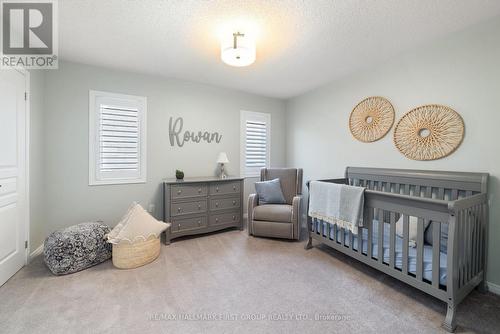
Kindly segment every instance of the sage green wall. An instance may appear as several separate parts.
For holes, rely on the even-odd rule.
[[[58,70],[46,71],[45,76],[43,137],[43,166],[34,166],[35,180],[44,175],[44,192],[32,192],[32,205],[45,208],[43,229],[39,228],[38,221],[32,218],[32,232],[34,244],[39,245],[44,236],[51,231],[81,222],[100,220],[114,227],[132,201],[139,201],[146,209],[151,202],[156,206],[155,215],[161,218],[161,179],[174,176],[176,168],[184,170],[186,177],[215,175],[217,154],[225,150],[230,161],[227,167],[230,174],[239,174],[240,144],[240,109],[270,113],[272,117],[271,150],[271,165],[283,166],[285,162],[285,114],[283,101],[216,87],[172,79],[141,75],[62,61]],[[145,96],[148,104],[147,125],[147,184],[88,186],[88,97],[90,89]],[[196,131],[200,130],[217,131],[223,136],[221,143],[186,143],[182,148],[169,146],[168,125],[170,116],[184,118],[184,129]],[[253,180],[247,180],[246,194],[253,190]]]
[[[44,140],[45,136],[44,129],[44,114],[45,110],[44,105],[45,71],[34,70],[30,72],[30,94],[29,98],[30,106],[30,138],[29,142],[30,146],[30,173],[29,177],[30,181],[30,230],[29,251],[32,252],[43,243],[46,234],[45,227],[45,210],[43,198],[45,197],[45,174],[44,161],[45,151]]]
[[[499,202],[500,182],[499,126],[500,122],[500,105],[498,101],[500,89],[500,18],[447,37],[430,45],[425,45],[397,57],[379,66],[370,68],[288,101],[287,106],[287,164],[304,168],[305,180],[318,178],[341,177],[346,166],[364,166],[489,172],[491,176],[489,185],[491,210],[487,277],[490,282],[500,285],[500,263],[498,259],[500,252],[500,206]],[[450,106],[463,116],[466,127],[466,134],[463,143],[455,153],[444,159],[426,162],[408,160],[397,151],[392,141],[392,132],[378,142],[366,144],[353,139],[348,128],[348,118],[353,107],[362,99],[373,94],[387,97],[395,107],[397,120],[407,111],[422,104],[436,103]]]

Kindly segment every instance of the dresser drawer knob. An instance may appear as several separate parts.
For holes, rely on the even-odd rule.
[[[233,206],[236,205],[236,201],[234,199],[232,202]]]
[[[216,201],[215,206],[218,207],[219,205],[218,201],[217,203]]]
[[[181,224],[178,224],[178,229],[182,228],[181,227]]]
[[[219,218],[216,218],[215,221],[218,222],[219,222]]]
[[[234,216],[233,214],[232,219],[235,220],[236,218],[235,214]]]
[[[201,193],[202,189],[200,187],[198,190],[198,193]]]
[[[180,207],[176,210],[179,212],[181,212],[182,209]]]
[[[219,192],[219,187],[216,187],[216,192]]]
[[[200,210],[201,209],[201,205],[199,203],[198,205],[198,210]]]
[[[236,190],[236,186],[234,184],[233,186],[233,190]]]
[[[180,190],[178,190],[177,193],[179,195],[183,192]]]
[[[199,219],[198,221],[198,226],[200,226],[201,225],[201,221]]]

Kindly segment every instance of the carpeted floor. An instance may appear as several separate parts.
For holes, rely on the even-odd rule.
[[[126,271],[114,269],[111,261],[69,276],[55,277],[47,270],[40,256],[0,288],[0,333],[236,333],[445,333],[440,327],[445,311],[444,303],[324,246],[318,246],[308,251],[303,249],[304,243],[249,237],[245,231],[231,231],[173,242],[170,246],[163,246],[160,258],[148,266]],[[457,332],[500,333],[500,297],[475,291],[459,307]]]

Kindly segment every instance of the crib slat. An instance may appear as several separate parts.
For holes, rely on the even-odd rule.
[[[466,278],[468,283],[471,280],[472,276],[472,222],[472,212],[469,210],[467,210],[467,214],[466,225],[467,230],[466,234],[467,248],[466,247],[467,255]]]
[[[451,192],[451,200],[453,201],[458,199],[458,190],[456,189],[452,189]]]
[[[337,232],[338,228],[336,224],[334,224],[333,227],[333,238],[335,242],[339,242],[337,235]]]
[[[481,207],[480,220],[481,218],[480,225],[480,229],[479,227],[480,232],[479,237],[480,243],[479,247],[480,247],[479,257],[480,261],[480,271],[484,270],[484,258],[485,238],[488,236],[485,236],[486,231],[485,230],[485,225],[487,222],[486,217],[487,219],[487,211],[486,204],[482,204]]]
[[[477,254],[476,258],[477,264],[476,274],[480,272],[481,270],[481,248],[482,243],[481,226],[483,217],[482,212],[482,204],[477,205],[477,214],[476,218],[477,222],[477,235],[476,233],[477,241]]]
[[[368,210],[367,217],[368,223],[367,221],[368,237],[367,254],[368,258],[372,259],[372,240],[373,230],[372,232],[373,226],[373,208],[367,208]]]
[[[472,276],[474,276],[478,273],[477,266],[478,243],[477,237],[478,233],[477,223],[478,211],[478,209],[477,211],[478,206],[477,205],[473,207],[472,228],[473,248],[472,269]]]
[[[342,227],[340,230],[341,245],[344,246],[345,246],[345,229]]]
[[[410,186],[409,184],[405,184],[404,193],[406,195],[410,195]]]
[[[462,223],[464,228],[463,231],[463,238],[460,240],[463,240],[464,244],[464,254],[463,273],[463,284],[467,283],[469,279],[468,277],[469,259],[469,229],[468,225],[469,219],[469,214],[468,210],[464,210],[464,218],[463,223]]]
[[[403,216],[403,230],[402,261],[402,271],[405,276],[408,272],[408,252],[409,232],[409,216],[405,214]]]
[[[422,281],[423,273],[423,257],[424,235],[423,237],[424,229],[424,221],[422,218],[418,218],[417,229],[417,254],[416,273],[416,277],[418,281]]]
[[[438,191],[437,195],[437,199],[444,200],[445,189],[443,188],[439,188]]]
[[[432,188],[433,187],[430,186],[426,187],[425,192],[425,197],[430,198],[432,197]]]
[[[433,220],[432,225],[432,239],[433,243],[432,250],[432,284],[435,288],[439,288],[440,266],[440,241],[441,223]]]
[[[362,227],[359,227],[358,225],[357,244],[357,252],[360,254],[362,254],[362,247],[363,243],[362,238]]]
[[[394,191],[395,189],[395,193],[400,194],[400,185],[401,184],[397,183],[395,185]]]
[[[458,247],[458,288],[461,288],[463,285],[463,271],[464,251],[464,247]],[[457,241],[463,240],[463,210],[462,210],[458,212],[457,217],[457,224],[456,224],[458,232],[458,239]]]
[[[393,269],[395,266],[395,251],[396,253],[395,246],[395,239],[396,223],[395,214],[394,212],[390,212],[390,236],[389,261],[390,268]]]
[[[416,185],[415,187],[415,191],[414,196],[421,197],[421,187],[420,185]]]
[[[353,250],[354,250],[354,244],[353,240],[354,240],[352,231],[350,229],[349,232],[349,248]]]
[[[382,264],[384,260],[383,248],[384,238],[384,210],[379,209],[378,218],[378,251],[377,253],[378,261],[381,265]]]

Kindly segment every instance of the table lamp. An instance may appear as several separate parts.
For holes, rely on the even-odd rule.
[[[220,175],[221,176],[219,177],[223,179],[228,177],[227,176],[224,169],[224,164],[230,163],[229,162],[226,152],[220,152],[217,161],[221,166]]]

